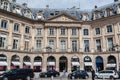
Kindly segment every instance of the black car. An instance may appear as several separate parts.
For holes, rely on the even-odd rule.
[[[50,70],[46,72],[42,72],[38,75],[41,77],[49,77],[53,76],[56,77],[60,76],[60,73],[58,71],[54,70]]]
[[[71,79],[82,79],[80,78],[85,79],[89,78],[89,76],[85,70],[78,70],[73,72],[69,74],[68,73],[68,78]]]
[[[32,69],[14,69],[7,71],[1,74],[0,75],[0,80],[13,80],[20,79],[25,80],[29,80],[34,77],[34,74]]]

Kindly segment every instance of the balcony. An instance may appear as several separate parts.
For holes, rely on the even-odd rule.
[[[60,52],[67,52],[67,49],[60,49]]]

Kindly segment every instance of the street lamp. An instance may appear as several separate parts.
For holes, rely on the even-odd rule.
[[[120,71],[119,59],[120,61],[119,56],[119,49],[120,45],[117,44],[112,47],[115,49],[115,47],[118,54],[118,68]]]

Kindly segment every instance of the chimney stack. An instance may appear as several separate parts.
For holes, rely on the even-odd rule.
[[[114,2],[120,1],[118,0],[114,0]]]
[[[97,5],[95,5],[95,10],[97,7]]]
[[[25,3],[21,4],[25,7],[27,7],[27,3]]]
[[[17,0],[12,0],[13,3],[16,3]]]
[[[46,5],[46,8],[49,9],[49,5]]]

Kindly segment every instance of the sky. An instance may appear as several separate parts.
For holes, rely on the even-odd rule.
[[[102,5],[108,4],[114,2],[114,0],[17,0],[17,3],[22,4],[23,3],[27,3],[28,5],[28,7],[33,8],[45,8],[47,4],[48,6],[49,4],[49,8],[56,9],[63,9],[72,8],[74,6],[78,7],[76,8],[85,9],[93,9],[96,4],[99,8],[99,6],[104,6]]]

